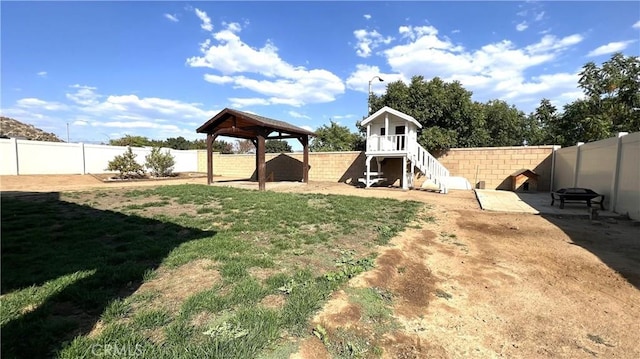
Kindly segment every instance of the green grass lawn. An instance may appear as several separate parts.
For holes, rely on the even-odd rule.
[[[196,185],[179,185],[140,190],[115,189],[107,191],[37,194],[14,197],[2,196],[1,219],[2,248],[0,314],[2,358],[60,357],[64,358],[107,357],[179,358],[184,357],[235,358],[279,357],[295,350],[294,339],[311,335],[310,318],[322,305],[329,294],[355,275],[372,267],[377,245],[384,245],[413,219],[422,205],[418,203],[360,197],[264,192]],[[200,282],[199,271],[212,280]]]

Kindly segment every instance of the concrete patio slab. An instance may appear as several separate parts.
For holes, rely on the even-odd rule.
[[[478,201],[482,209],[487,211],[508,212],[572,216],[589,216],[589,209],[585,203],[573,202],[567,202],[562,210],[559,207],[559,200],[551,207],[551,195],[547,192],[521,193],[500,190],[478,189],[474,189]],[[598,216],[614,218],[620,217],[620,215],[613,212],[600,210],[598,206],[594,206],[598,211]]]

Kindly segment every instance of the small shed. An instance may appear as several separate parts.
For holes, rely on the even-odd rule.
[[[539,175],[531,170],[527,169],[520,169],[510,175],[512,181],[512,185],[511,189],[515,192],[530,192],[537,191],[537,184]]]
[[[252,140],[256,148],[256,162],[257,176],[260,190],[265,190],[266,176],[265,149],[265,141],[271,139],[296,139],[303,145],[303,182],[308,183],[309,161],[308,157],[309,147],[309,137],[315,136],[315,133],[285,122],[233,109],[225,108],[198,128],[196,133],[207,133],[207,183],[211,184],[213,180],[212,145],[217,136],[225,136]]]

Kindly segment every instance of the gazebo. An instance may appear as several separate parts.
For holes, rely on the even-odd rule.
[[[259,184],[259,190],[265,190],[266,176],[265,149],[265,142],[269,139],[298,139],[303,147],[303,182],[307,183],[309,166],[308,154],[309,150],[309,136],[315,136],[315,133],[282,121],[276,120],[253,114],[232,109],[226,108],[198,128],[196,133],[207,133],[207,183],[211,184],[213,180],[213,161],[212,152],[214,140],[219,136],[224,136],[251,140],[256,148],[256,160],[257,176]]]

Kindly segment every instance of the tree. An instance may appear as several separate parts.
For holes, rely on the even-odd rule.
[[[279,153],[292,152],[292,149],[288,142],[283,140],[267,140],[265,143],[265,152],[268,153]]]
[[[252,141],[248,139],[245,139],[241,140],[237,140],[235,145],[234,148],[234,153],[243,154],[250,153],[254,153],[255,151],[255,147]]]
[[[616,53],[599,68],[594,62],[589,62],[583,66],[578,84],[587,97],[586,101],[589,106],[589,119],[597,123],[589,125],[591,135],[597,140],[609,137],[612,133],[624,131],[631,132],[640,130],[640,58],[633,56],[626,57],[620,53]],[[577,108],[585,105],[576,103]]]
[[[144,171],[142,165],[136,162],[135,158],[137,155],[133,153],[131,148],[132,147],[128,146],[124,154],[120,155],[116,155],[113,160],[108,162],[108,166],[106,170],[119,172],[119,178],[123,179],[128,178],[133,178],[140,177],[144,175]]]
[[[212,145],[214,153],[215,152],[219,152],[223,154],[232,154],[233,152],[233,146],[230,142],[222,141],[216,141],[218,140],[214,141]]]
[[[213,152],[219,152],[224,154],[228,154],[233,153],[233,147],[231,143],[224,141],[217,141],[217,140],[212,143]],[[195,149],[207,149],[206,139],[198,139],[189,143],[188,149],[194,150]]]
[[[191,149],[192,145],[192,143],[181,136],[180,136],[176,138],[167,138],[164,142],[164,146],[172,149],[181,150],[186,150]],[[206,143],[205,141],[205,145],[206,147]]]
[[[388,84],[386,93],[381,96],[371,95],[372,111],[376,111],[384,106],[388,106],[414,117],[423,127],[422,132],[419,137],[419,143],[432,152],[439,152],[455,146],[467,147],[485,145],[489,138],[484,125],[485,118],[483,117],[481,104],[474,103],[471,98],[472,93],[468,91],[458,82],[447,83],[437,77],[427,82],[422,76],[413,76],[409,85],[399,81]]]
[[[610,137],[610,123],[605,117],[597,115],[597,110],[592,102],[588,100],[578,100],[564,106],[564,111],[558,121],[555,135],[558,140],[558,144],[562,146],[572,146],[579,142],[588,142],[595,141]]]
[[[145,167],[151,170],[151,174],[156,177],[166,177],[172,174],[175,163],[175,159],[168,150],[164,153],[162,153],[160,147],[154,147],[151,151],[145,158]]]
[[[153,142],[147,138],[142,136],[125,135],[125,136],[119,139],[113,139],[109,141],[110,145],[115,146],[124,146],[139,147],[150,146]]]
[[[342,126],[331,120],[330,121],[330,126],[324,125],[315,131],[317,137],[313,138],[310,145],[310,150],[317,152],[342,151],[351,151],[364,149],[362,137],[361,135],[351,132],[347,126]]]
[[[526,124],[524,112],[520,111],[513,105],[509,106],[506,102],[499,100],[491,100],[484,104],[483,109],[486,125],[490,140],[489,146],[517,146],[522,145],[525,139],[525,133],[524,129]]]
[[[559,124],[559,117],[556,107],[552,105],[549,99],[543,98],[540,103],[540,104],[536,109],[529,117],[530,126],[532,127],[536,126],[538,130],[534,129],[530,131],[537,132],[529,135],[532,146],[533,145],[548,144],[559,144],[557,133],[559,132],[557,128]]]

